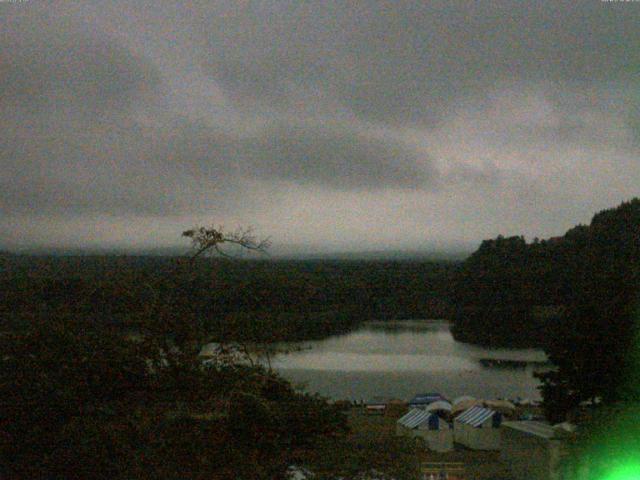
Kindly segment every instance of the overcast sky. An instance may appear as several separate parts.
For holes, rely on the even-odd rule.
[[[297,1],[25,0],[0,2],[0,245],[13,248],[20,246],[144,247],[180,244],[180,231],[198,224],[254,226],[258,233],[272,237],[278,249],[289,245],[320,251],[414,249],[470,244],[498,235],[557,236],[578,222],[587,223],[594,212],[640,194],[640,2],[560,1]]]

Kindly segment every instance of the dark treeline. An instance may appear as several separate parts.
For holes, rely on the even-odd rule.
[[[299,391],[274,371],[254,361],[263,346],[281,339],[310,338],[347,328],[364,313],[385,312],[391,303],[372,304],[363,279],[372,278],[388,289],[382,291],[409,315],[431,305],[397,294],[444,272],[450,267],[375,263],[239,262],[203,259],[193,263],[187,259],[124,257],[28,257],[4,255],[0,258],[2,332],[0,343],[0,478],[23,479],[233,479],[289,479],[288,468],[294,464],[314,471],[314,478],[363,478],[363,473],[373,469],[395,479],[416,478],[418,465],[416,447],[406,439],[376,439],[364,432],[350,432],[345,414],[319,396]],[[202,345],[215,339],[220,342],[204,363],[200,353]],[[393,286],[398,278],[404,279],[395,291]]]
[[[115,256],[2,256],[0,267],[0,320],[5,331],[62,313],[134,331],[149,314],[149,304],[170,298],[174,316],[204,322],[210,332],[226,339],[242,336],[261,341],[314,339],[348,330],[361,321],[418,318],[453,318],[453,333],[457,340],[494,346],[543,347],[551,332],[559,326],[575,307],[592,301],[603,305],[620,295],[622,287],[633,288],[638,261],[638,214],[640,203],[637,199],[594,215],[591,225],[578,225],[559,237],[527,243],[521,236],[485,240],[465,262],[391,261],[270,260],[234,261],[217,258],[200,259],[192,265],[186,258]]]
[[[250,478],[270,480],[290,478],[287,467],[297,465],[315,471],[315,478],[361,478],[370,468],[399,479],[416,477],[418,464],[415,445],[406,439],[375,439],[366,432],[351,432],[344,413],[321,398],[295,389],[287,380],[254,360],[270,351],[275,341],[319,338],[351,328],[356,323],[368,319],[444,316],[447,304],[442,300],[456,265],[418,262],[230,261],[225,259],[97,256],[53,257],[20,256],[0,254],[0,439],[0,478],[25,479],[85,479],[176,478],[211,479]],[[219,343],[203,363],[200,353],[202,345],[213,341]]]
[[[3,329],[13,329],[61,314],[135,331],[149,314],[150,305],[169,299],[174,316],[204,322],[211,333],[228,340],[237,335],[260,341],[313,339],[348,330],[357,323],[371,319],[439,318],[448,317],[450,286],[458,264],[402,261],[236,261],[217,258],[200,259],[192,264],[184,258],[95,256],[54,257],[50,256],[5,256],[0,278],[0,312]]]
[[[0,255],[0,478],[48,478],[167,478],[285,478],[288,465],[298,464],[326,474],[317,478],[361,478],[362,469],[376,467],[396,478],[412,478],[418,458],[409,444],[367,444],[361,437],[349,436],[345,416],[320,398],[294,390],[288,382],[258,364],[234,361],[222,348],[204,365],[199,353],[203,343],[218,340],[222,346],[268,344],[278,341],[318,338],[348,329],[368,319],[454,318],[454,335],[460,340],[510,346],[543,346],[556,368],[539,375],[547,416],[551,421],[563,421],[585,403],[629,409],[637,420],[640,377],[640,332],[636,307],[640,270],[640,199],[596,214],[589,226],[577,226],[561,237],[527,244],[522,237],[489,239],[464,263],[320,261],[233,261],[214,259],[103,256],[47,257]],[[629,438],[640,438],[636,421]],[[601,437],[595,425],[593,439]]]
[[[640,200],[635,199],[617,207],[597,213],[589,226],[579,225],[567,231],[565,236],[527,243],[523,237],[499,237],[493,240],[486,240],[462,265],[456,280],[452,299],[455,309],[453,333],[458,340],[499,346],[545,346],[552,333],[574,316],[574,311],[587,305],[608,305],[630,295],[627,291],[635,291],[640,257]]]

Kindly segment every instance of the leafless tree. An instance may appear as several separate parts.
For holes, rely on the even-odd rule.
[[[271,244],[270,238],[260,239],[254,234],[253,228],[239,228],[232,232],[226,231],[222,226],[212,227],[197,226],[183,232],[182,236],[191,239],[192,251],[188,259],[192,265],[198,257],[212,253],[228,258],[236,258],[224,249],[224,245],[234,246],[241,251],[252,251],[265,255]],[[275,346],[272,342],[244,340],[239,338],[231,342],[224,342],[220,344],[217,353],[229,354],[234,352],[240,355],[252,365],[266,361],[268,369],[271,370],[271,358],[274,354],[285,350]]]
[[[253,251],[265,254],[272,243],[269,238],[264,239],[260,239],[255,236],[252,228],[239,228],[232,232],[226,232],[221,226],[208,228],[200,226],[183,232],[182,236],[191,239],[194,252],[189,258],[193,262],[197,258],[212,251],[224,257],[233,257],[222,249],[222,245],[234,245],[244,250]]]

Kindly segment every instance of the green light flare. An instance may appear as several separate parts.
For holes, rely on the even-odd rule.
[[[590,474],[582,475],[575,473],[570,476],[571,480],[640,480],[640,314],[640,309],[635,308],[633,316],[634,322],[632,329],[633,341],[627,354],[626,371],[626,380],[620,391],[621,402],[601,407],[587,425],[583,425],[583,432],[579,441],[578,450],[574,452],[577,456],[577,465],[586,465]]]
[[[640,480],[640,463],[636,462],[623,463],[622,465],[616,467],[601,480]]]

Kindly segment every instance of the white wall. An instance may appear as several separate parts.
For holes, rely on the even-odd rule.
[[[411,438],[420,438],[424,441],[427,448],[434,451],[444,452],[453,450],[453,430],[449,428],[439,430],[419,429],[410,429],[396,423],[396,435],[405,436]]]
[[[480,450],[500,450],[500,428],[494,428],[492,425],[492,420],[488,419],[481,427],[474,427],[465,423],[454,422],[454,441],[471,449]]]
[[[419,429],[414,430],[414,435],[424,439],[427,446],[430,450],[441,452],[449,451],[453,450],[453,430],[449,428],[438,430]]]

